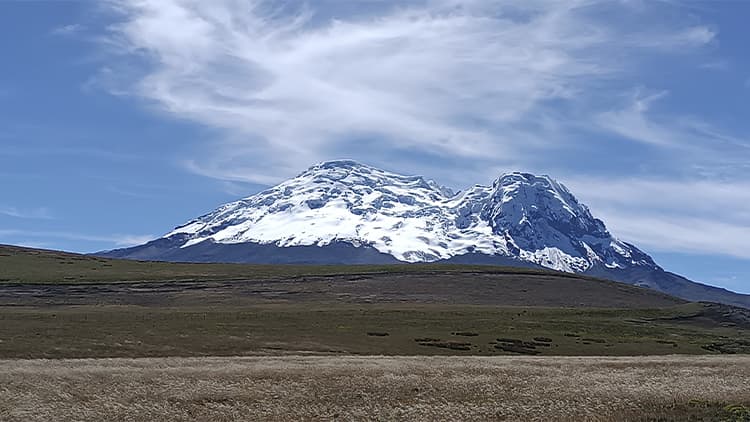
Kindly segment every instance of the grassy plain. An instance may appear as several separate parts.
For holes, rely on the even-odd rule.
[[[579,357],[293,357],[251,358],[184,358],[0,361],[0,420],[11,422],[62,421],[219,421],[382,420],[436,421],[483,420],[536,421],[750,421],[750,356]]]
[[[737,326],[723,327],[712,324],[706,315],[704,305],[691,304],[653,310],[530,308],[432,304],[324,304],[297,303],[255,305],[247,307],[203,307],[81,306],[44,308],[0,307],[0,358],[45,358],[266,355],[287,354],[386,355],[635,355],[750,353],[750,330]]]

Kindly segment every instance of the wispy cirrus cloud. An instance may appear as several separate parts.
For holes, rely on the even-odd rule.
[[[663,146],[673,146],[682,140],[682,134],[672,126],[666,125],[661,125],[653,120],[647,113],[652,103],[667,95],[668,91],[662,91],[649,95],[643,96],[639,93],[635,94],[631,102],[626,108],[601,112],[596,116],[595,123],[604,130],[614,133],[631,140]]]
[[[51,213],[48,209],[43,207],[37,208],[27,209],[23,209],[15,207],[5,206],[0,206],[0,215],[3,215],[16,218],[29,219],[44,219],[46,220],[54,218]]]
[[[589,97],[604,83],[632,70],[641,54],[698,48],[712,41],[716,31],[701,25],[678,26],[656,23],[637,29],[598,18],[602,12],[632,14],[642,13],[624,3],[589,1],[455,1],[371,2],[363,13],[337,14],[335,6],[346,2],[321,2],[319,6],[257,0],[182,1],[172,0],[115,0],[109,3],[118,16],[107,42],[127,58],[139,57],[147,66],[126,88],[120,79],[117,89],[147,99],[165,112],[225,131],[225,136],[204,149],[199,158],[187,159],[189,170],[219,178],[267,183],[320,159],[331,157],[370,139],[378,139],[379,148],[372,161],[387,162],[394,151],[415,150],[451,157],[488,160],[515,157],[562,141],[551,126],[571,116],[566,112],[588,108]]]
[[[81,24],[75,23],[77,24],[69,24],[56,27],[51,30],[52,35],[58,35],[65,36],[75,34],[84,30],[85,30],[85,26]]]
[[[720,148],[732,148],[750,150],[750,140],[745,139],[724,133],[699,117],[679,115],[674,113],[669,113],[664,116],[654,116],[650,111],[653,105],[669,95],[669,91],[661,91],[645,95],[640,88],[631,97],[629,103],[623,108],[604,111],[597,114],[593,122],[601,129],[607,132],[616,134],[633,141],[656,145],[673,149],[691,149],[706,152]]]

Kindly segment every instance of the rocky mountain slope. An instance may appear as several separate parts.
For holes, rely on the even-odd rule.
[[[337,264],[405,262],[450,262],[537,266],[568,272],[585,273],[648,287],[691,300],[704,300],[750,306],[750,297],[695,283],[665,271],[641,250],[612,236],[601,220],[594,218],[588,208],[579,202],[566,187],[547,176],[537,176],[526,173],[503,174],[489,186],[476,185],[458,193],[418,176],[403,176],[347,160],[318,163],[296,177],[257,194],[225,205],[176,229],[162,237],[144,245],[98,254],[110,257],[153,260],[201,262],[298,263]]]

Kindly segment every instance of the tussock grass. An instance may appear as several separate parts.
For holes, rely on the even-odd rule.
[[[591,357],[306,357],[99,359],[67,360],[0,360],[0,420],[11,422],[60,421],[158,420],[164,422],[182,421],[331,420],[398,420],[431,421],[479,420],[540,421],[638,421],[747,420],[750,391],[746,386],[750,375],[750,357],[735,356]]]

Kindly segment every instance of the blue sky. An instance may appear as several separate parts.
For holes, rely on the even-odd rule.
[[[519,170],[549,174],[567,185],[615,234],[649,252],[665,268],[699,281],[750,293],[750,57],[746,48],[749,2],[474,0],[359,1],[165,0],[0,2],[1,51],[0,86],[0,242],[87,252],[140,243],[230,200],[249,195],[299,172],[318,161],[347,157],[398,172],[423,174],[454,188],[489,182],[503,172]]]

